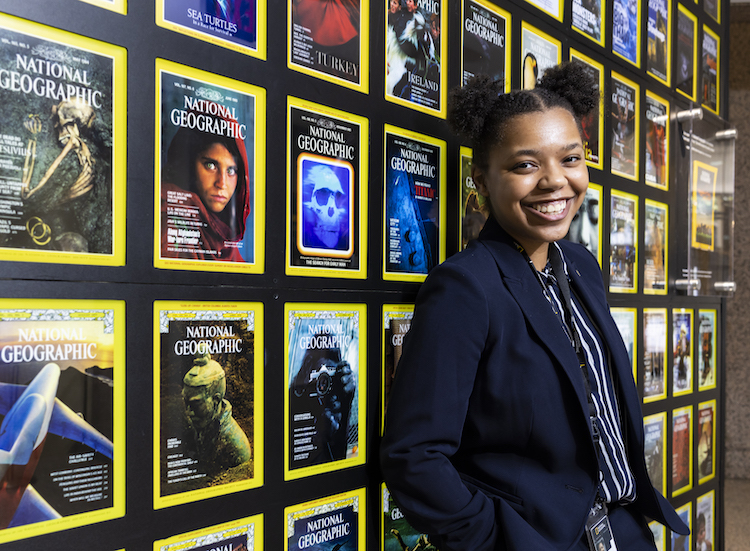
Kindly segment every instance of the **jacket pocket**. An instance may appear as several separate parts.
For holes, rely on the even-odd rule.
[[[478,480],[464,473],[459,473],[462,480],[467,487],[471,490],[478,490],[491,498],[495,498],[502,499],[521,506],[523,505],[523,499],[513,494],[496,488]]]

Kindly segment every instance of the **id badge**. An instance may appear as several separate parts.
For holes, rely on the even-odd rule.
[[[596,503],[590,513],[586,525],[586,532],[590,551],[617,551],[617,549],[607,514],[607,505]]]

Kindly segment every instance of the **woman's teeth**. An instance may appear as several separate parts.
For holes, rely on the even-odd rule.
[[[552,202],[540,204],[534,204],[530,207],[542,213],[547,214],[558,214],[562,212],[565,208],[567,200],[562,200]]]

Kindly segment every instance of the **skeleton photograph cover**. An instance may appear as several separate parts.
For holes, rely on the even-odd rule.
[[[229,321],[220,319],[221,315],[207,316],[210,312],[197,312],[199,319],[183,321],[169,318],[167,311],[161,311],[162,325],[160,340],[160,404],[161,408],[160,431],[160,494],[165,496],[254,478],[254,376],[254,326],[246,319]]]
[[[360,125],[354,122],[292,106],[289,112],[291,133],[290,140],[290,229],[288,233],[290,241],[290,265],[294,267],[349,270],[358,270],[360,266],[360,249],[359,245],[360,223],[359,201],[360,189]]]
[[[0,247],[101,254],[113,254],[113,96],[114,58],[68,45],[0,27],[0,116],[3,124],[0,145]]]
[[[161,109],[161,171],[159,185],[161,196],[160,231],[160,257],[186,260],[253,263],[255,259],[254,227],[255,193],[254,170],[255,96],[166,71],[160,72]]]

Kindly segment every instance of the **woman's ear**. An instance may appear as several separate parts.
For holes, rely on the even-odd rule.
[[[477,191],[480,195],[484,197],[488,197],[489,193],[486,183],[485,179],[485,175],[484,171],[475,165],[472,165],[472,179]]]

